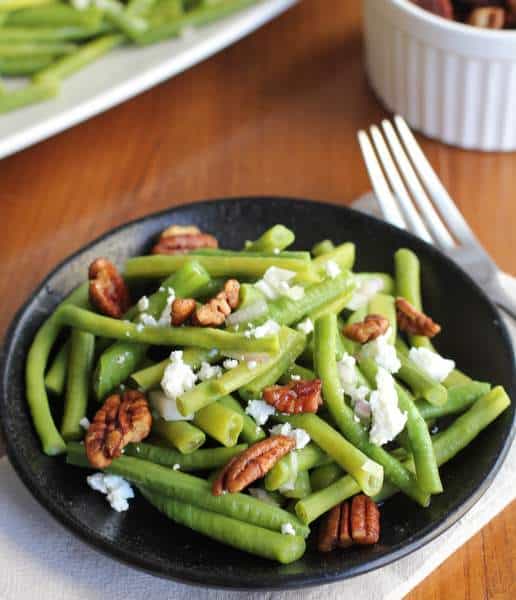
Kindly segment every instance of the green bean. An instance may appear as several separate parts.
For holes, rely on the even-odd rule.
[[[93,40],[83,45],[72,54],[58,60],[53,64],[39,72],[35,78],[36,81],[51,80],[61,80],[73,74],[116,47],[120,46],[125,40],[125,36],[118,34],[109,34]]]
[[[339,315],[347,306],[354,293],[354,289],[348,289],[332,300],[319,306],[313,311],[309,313],[308,317],[313,321],[326,314],[332,314]]]
[[[129,379],[130,383],[142,391],[147,391],[159,386],[164,374],[166,368],[170,363],[170,358],[132,373]],[[183,362],[188,365],[194,370],[198,369],[204,361],[210,363],[216,362],[220,359],[221,355],[217,349],[195,348],[186,348],[183,352]]]
[[[94,376],[94,390],[97,398],[102,399],[112,390],[123,382],[131,375],[141,362],[147,353],[149,345],[120,341],[109,347],[99,358]],[[157,292],[148,297],[148,307],[141,313],[136,314],[135,321],[140,322],[143,314],[158,320],[167,305],[167,298],[170,294],[169,289],[173,289],[177,298],[189,297],[209,280],[209,275],[203,267],[194,261],[188,261],[177,272],[166,279]]]
[[[46,67],[54,61],[54,55],[51,54],[47,55],[41,55],[34,57],[23,57],[0,58],[0,74],[8,76],[23,76],[30,75]]]
[[[423,400],[417,400],[416,405],[422,417],[426,420],[433,419],[462,412],[467,409],[480,397],[488,393],[491,387],[489,383],[471,381],[473,382],[448,388],[448,398],[445,404],[438,406],[433,405]]]
[[[310,281],[315,277],[308,253],[296,253],[294,257],[290,257],[291,253],[285,253],[281,255],[269,254],[260,254],[252,252],[239,252],[225,251],[218,254],[202,252],[192,252],[187,255],[172,255],[168,256],[160,255],[133,257],[126,262],[125,275],[130,278],[145,278],[150,279],[166,277],[180,268],[185,262],[193,257],[208,270],[211,277],[229,277],[260,278],[270,266],[275,266],[296,272],[299,280]]]
[[[21,9],[28,7],[35,7],[41,5],[47,4],[51,4],[55,2],[55,0],[3,0],[0,6],[0,12],[4,12],[13,11]]]
[[[464,414],[459,417],[444,431],[436,435],[432,440],[434,452],[438,465],[442,466],[453,458],[470,443],[484,429],[510,406],[510,400],[502,386],[497,386],[476,401]],[[398,492],[395,486],[387,485],[374,500],[378,502],[385,500]],[[414,470],[414,459],[410,458],[404,463],[410,470]]]
[[[219,277],[215,278],[211,277],[209,281],[203,286],[198,290],[194,297],[195,299],[204,300],[209,299],[213,297],[223,288],[224,284],[227,279],[226,277]]]
[[[275,531],[281,531],[282,524],[289,523],[294,527],[296,534],[305,537],[309,534],[309,529],[305,526],[293,515],[281,509],[265,503],[246,494],[236,493],[230,493],[219,496],[212,495],[210,483],[203,479],[143,460],[128,456],[123,456],[113,461],[105,472],[121,476],[139,486],[144,486],[158,493],[173,497],[183,502],[191,503],[199,507]],[[67,463],[84,466],[85,454],[84,447],[77,443],[69,443],[67,447]]]
[[[313,469],[310,474],[310,479],[312,490],[315,492],[326,488],[343,476],[343,472],[339,465],[333,462],[323,465]]]
[[[215,540],[243,551],[268,559],[277,561],[283,564],[289,564],[299,559],[305,552],[306,545],[303,537],[284,535],[242,521],[209,511],[187,503],[140,488],[141,492],[152,505],[176,522]]]
[[[239,436],[243,428],[243,419],[240,414],[221,404],[216,402],[202,408],[195,413],[194,418],[194,424],[221,444],[226,447],[232,447],[236,445]]]
[[[274,491],[278,489],[294,478],[294,474],[292,471],[292,465],[288,458],[292,452],[288,455],[279,460],[265,476],[265,487],[267,491]],[[305,447],[296,451],[296,461],[297,471],[306,471],[316,466],[326,464],[331,461],[327,454],[314,444],[310,443]]]
[[[327,254],[331,252],[335,249],[335,246],[331,240],[325,239],[320,242],[316,243],[311,249],[311,253],[314,257],[318,257]]]
[[[223,0],[214,5],[202,6],[188,12],[176,19],[156,25],[150,28],[138,37],[137,42],[142,45],[147,45],[180,35],[182,31],[188,28],[204,25],[229,15],[246,7],[254,3],[255,0]]]
[[[354,274],[356,280],[359,285],[363,282],[373,279],[377,279],[383,281],[383,286],[380,291],[384,294],[390,295],[394,295],[396,290],[394,280],[392,276],[386,273],[378,272],[359,272]]]
[[[67,42],[20,42],[16,43],[4,41],[0,41],[0,57],[4,58],[15,57],[29,57],[43,55],[61,55],[70,54],[77,49],[77,45]]]
[[[305,335],[285,327],[280,330],[279,337],[279,342],[281,350],[279,354],[273,362],[271,362],[269,368],[265,370],[261,374],[239,389],[239,393],[242,398],[246,400],[261,398],[263,389],[276,383],[281,376],[303,351],[305,344]]]
[[[301,522],[308,525],[320,516],[338,504],[362,491],[354,478],[349,475],[345,475],[327,487],[318,491],[314,492],[305,498],[297,502],[295,506],[295,512]]]
[[[393,481],[409,496],[425,507],[428,502],[428,495],[418,485],[414,476],[393,457],[381,447],[369,442],[369,436],[360,423],[355,422],[353,411],[344,401],[337,369],[335,357],[336,346],[335,341],[337,330],[337,318],[333,315],[327,315],[317,320],[315,324],[315,354],[316,372],[323,383],[323,395],[327,409],[340,430],[348,440],[373,460],[383,466],[386,477]]]
[[[248,338],[242,334],[234,333],[212,328],[186,327],[155,327],[138,325],[107,317],[73,306],[66,306],[58,311],[57,317],[61,324],[71,326],[94,334],[94,335],[116,339],[150,344],[160,346],[197,346],[210,349],[215,348],[219,349],[223,354],[238,355],[257,352],[272,354],[278,351],[279,347],[277,335],[272,335],[257,339]]]
[[[8,13],[5,24],[9,26],[24,27],[31,27],[35,29],[42,27],[65,27],[74,26],[95,28],[100,26],[102,19],[102,11],[95,7],[89,7],[83,10],[78,10],[66,4],[49,4],[51,5],[36,6]]]
[[[301,499],[307,496],[312,492],[311,488],[310,477],[308,471],[301,471],[301,469],[298,473],[292,489],[285,489],[281,491],[282,495],[286,497],[286,498]]]
[[[398,352],[397,355],[402,366],[396,374],[396,376],[409,386],[415,396],[424,398],[429,403],[436,406],[442,406],[447,402],[448,396],[447,389],[436,380],[427,375],[428,374],[409,358]]]
[[[90,386],[95,340],[93,335],[73,329],[71,334],[66,389],[66,393],[63,418],[61,428],[63,439],[67,441],[81,439],[84,432],[80,422],[86,415]]]
[[[328,252],[313,259],[313,263],[315,268],[320,271],[324,271],[325,266],[328,261],[332,261],[338,264],[342,270],[351,270],[355,260],[355,245],[349,242],[339,245],[329,252]]]
[[[255,316],[252,319],[240,320],[236,326],[233,323],[230,316],[226,322],[226,327],[234,331],[243,330],[256,319],[256,309],[259,309],[258,316],[264,323],[268,315],[268,307],[264,295],[253,285],[244,283],[240,286],[239,303],[237,313],[234,313],[234,318],[239,312],[241,317],[243,312],[248,310],[250,307],[254,307],[252,311]]]
[[[183,454],[188,454],[195,451],[205,443],[206,438],[204,432],[193,425],[186,421],[166,421],[162,419],[154,418],[152,426],[152,431],[176,448]]]
[[[426,492],[432,494],[439,493],[443,490],[428,428],[425,421],[418,411],[412,398],[402,387],[395,383],[399,408],[406,413],[407,417],[406,427],[408,434],[410,446],[416,465],[417,484]],[[378,370],[376,363],[369,359],[361,359],[360,368],[372,386],[374,384]]]
[[[24,87],[3,93],[0,97],[0,114],[23,107],[24,106],[49,99],[57,95],[59,90],[59,86],[56,82],[46,81],[25,85]]]
[[[243,427],[240,436],[243,441],[249,444],[252,444],[265,438],[266,435],[262,428],[257,425],[253,418],[246,414],[244,409],[236,399],[230,394],[219,399],[217,402],[241,415],[243,419]]]
[[[392,344],[395,342],[397,333],[397,321],[395,303],[394,297],[383,293],[378,293],[368,302],[368,313],[380,315],[386,318],[389,322],[391,330],[391,334],[388,341]]]
[[[292,364],[279,379],[279,383],[285,384],[291,382],[293,376],[302,380],[312,380],[316,379],[315,373],[311,370],[297,364]]]
[[[196,450],[188,454],[184,454],[172,449],[147,443],[138,443],[136,444],[130,444],[125,448],[124,455],[131,456],[172,468],[177,465],[180,470],[185,472],[210,470],[224,466],[230,459],[244,451],[248,448],[247,444],[242,444],[229,448],[213,448]]]
[[[355,479],[365,494],[374,495],[381,488],[383,481],[383,468],[377,463],[370,459],[357,448],[350,443],[328,424],[316,415],[309,413],[289,416],[278,416],[274,418],[281,422],[287,422],[295,427],[305,429],[313,441]]]
[[[102,0],[102,7],[105,18],[112,24],[133,41],[137,41],[140,35],[148,29],[148,24],[146,20],[125,10],[124,6],[117,0]]]
[[[253,242],[247,241],[244,248],[248,251],[256,252],[278,252],[283,250],[292,244],[295,240],[295,235],[291,230],[282,225],[275,225],[269,229],[259,238]]]
[[[135,16],[147,16],[147,13],[153,9],[156,4],[157,0],[128,0],[126,11],[128,15]],[[177,1],[173,3],[177,10],[177,14],[181,14],[182,10],[181,1]]]
[[[50,367],[47,372],[45,378],[45,386],[48,391],[58,396],[62,395],[65,387],[69,350],[69,340],[67,340],[61,347],[52,362]]]
[[[47,393],[45,388],[44,375],[50,351],[61,330],[61,325],[57,310],[51,316],[47,318],[36,334],[28,353],[26,365],[26,394],[34,425],[41,442],[44,452],[49,455],[59,454],[65,451],[65,444],[54,423],[50,410]],[[65,306],[73,303],[85,306],[88,302],[88,284],[84,284],[72,292],[59,306]]]
[[[0,27],[0,44],[10,43],[33,42],[41,43],[62,42],[87,39],[97,35],[103,29],[77,26],[49,27],[38,27],[28,28],[9,26]],[[50,49],[49,54],[59,54],[62,52],[55,52]]]

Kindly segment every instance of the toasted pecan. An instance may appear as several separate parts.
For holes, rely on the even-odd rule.
[[[142,393],[135,390],[126,390],[122,396],[115,394],[108,397],[101,408],[97,412],[88,430],[84,441],[86,453],[89,462],[93,467],[101,469],[106,468],[113,460],[121,455],[123,449],[128,443],[141,441],[149,435],[152,423],[152,418],[146,398]]]
[[[346,325],[343,332],[346,337],[354,341],[364,344],[375,339],[386,332],[389,327],[389,321],[384,316],[373,314],[371,314],[366,316],[363,321]]]
[[[253,482],[262,477],[284,456],[295,448],[295,439],[282,435],[275,435],[254,444],[237,456],[232,458],[229,462],[219,473],[212,486],[212,494],[218,496],[227,491],[231,493],[239,492]]]
[[[347,548],[354,544],[361,545],[372,545],[378,542],[380,534],[380,512],[374,501],[367,496],[361,494],[356,496],[350,501],[346,501],[332,508],[326,515],[319,528],[318,547],[319,552],[329,552],[336,547]]]
[[[150,252],[153,254],[163,254],[167,255],[180,254],[184,254],[190,251],[203,248],[218,248],[218,242],[216,238],[211,235],[203,233],[200,229],[195,226],[190,226],[172,225],[163,231],[158,241]]]
[[[113,263],[105,258],[98,258],[90,264],[88,273],[89,281],[89,295],[90,301],[102,314],[115,318],[120,318],[128,309],[130,305],[130,297],[128,288],[124,280]]]
[[[238,281],[234,279],[230,279],[225,282],[223,289],[217,295],[202,306],[197,308],[193,316],[193,324],[199,326],[206,327],[210,327],[222,325],[232,310],[238,306],[240,285]]]
[[[316,413],[322,402],[321,392],[322,384],[321,380],[316,379],[314,380],[308,380],[292,381],[285,385],[276,385],[265,388],[263,392],[263,400],[276,408],[279,412],[291,414],[300,413]]]
[[[404,298],[398,297],[396,300],[397,323],[400,330],[413,335],[417,335],[432,338],[441,331],[441,327],[428,316],[418,310]]]
[[[196,301],[191,298],[181,299],[183,298],[177,298],[172,302],[171,309],[171,322],[173,326],[178,326],[182,324],[188,320],[193,314],[196,308]]]

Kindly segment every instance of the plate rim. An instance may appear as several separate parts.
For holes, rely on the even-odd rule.
[[[313,576],[297,575],[285,575],[284,580],[278,585],[261,584],[255,581],[249,585],[236,585],[220,583],[220,576],[216,576],[213,581],[207,581],[206,576],[172,573],[150,564],[148,560],[131,555],[99,537],[94,530],[89,530],[86,525],[70,516],[68,512],[54,506],[34,483],[14,449],[4,424],[6,391],[6,368],[15,346],[14,337],[20,322],[20,318],[54,275],[81,254],[122,230],[175,213],[185,208],[201,207],[206,204],[236,202],[278,202],[302,204],[316,208],[319,204],[346,213],[353,213],[366,221],[371,220],[382,227],[406,236],[417,245],[423,245],[429,252],[441,257],[457,274],[468,281],[497,317],[500,325],[500,334],[506,346],[512,350],[512,342],[507,328],[496,307],[474,280],[444,253],[409,232],[398,228],[376,217],[337,203],[291,196],[263,195],[240,196],[236,195],[182,203],[131,220],[109,229],[65,257],[45,275],[14,314],[6,331],[0,352],[0,428],[4,437],[7,455],[18,476],[30,493],[45,510],[62,526],[95,550],[128,566],[156,576],[191,585],[212,589],[225,589],[235,591],[274,591],[300,589],[328,584],[349,579],[388,565],[412,553],[434,540],[463,516],[477,503],[487,490],[504,462],[516,434],[516,410],[498,455],[489,472],[462,503],[435,524],[428,526],[421,532],[387,554],[350,567],[344,572]],[[516,374],[516,356],[512,351],[511,370],[514,381]]]

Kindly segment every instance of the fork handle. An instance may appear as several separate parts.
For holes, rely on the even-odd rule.
[[[509,314],[512,318],[516,319],[516,279],[502,272],[499,272],[496,278],[493,279],[489,287],[488,294],[495,303]]]

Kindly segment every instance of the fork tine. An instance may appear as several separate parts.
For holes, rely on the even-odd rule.
[[[391,123],[387,120],[383,120],[382,125],[393,154],[416,203],[427,222],[430,230],[437,244],[443,248],[448,249],[453,248],[455,244],[451,236],[433,207],[416,174],[403,148]]]
[[[396,126],[410,157],[416,168],[423,183],[426,187],[435,203],[439,209],[449,229],[457,239],[463,244],[474,243],[478,243],[476,237],[449,195],[422,150],[404,119],[397,114],[394,118]]]
[[[406,224],[390,190],[377,159],[369,139],[365,131],[362,130],[358,132],[358,140],[372,185],[378,200],[385,219],[392,224],[402,229],[406,229]]]
[[[412,202],[404,184],[392,159],[389,151],[381,133],[377,126],[372,126],[370,130],[374,145],[388,179],[402,209],[402,213],[408,224],[408,228],[419,237],[429,243],[433,244],[433,240]]]

